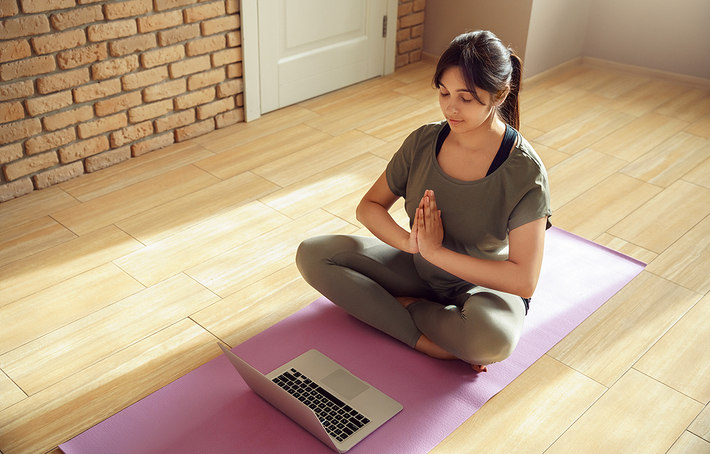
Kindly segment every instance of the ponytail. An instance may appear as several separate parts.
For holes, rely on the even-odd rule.
[[[505,100],[499,108],[499,112],[503,121],[518,131],[520,124],[519,99],[519,95],[521,87],[522,77],[522,60],[511,50],[510,55],[510,59],[512,67],[510,82],[510,90]]]

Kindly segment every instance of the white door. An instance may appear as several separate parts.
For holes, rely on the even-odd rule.
[[[260,83],[260,112],[264,113],[286,106],[374,77],[385,74],[385,62],[388,0],[258,0],[259,79]]]

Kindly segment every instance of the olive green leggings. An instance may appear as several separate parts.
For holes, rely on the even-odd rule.
[[[445,298],[435,292],[418,274],[415,268],[412,255],[393,248],[374,238],[340,235],[326,235],[308,239],[299,246],[296,257],[297,266],[305,280],[328,299],[362,321],[413,347],[422,334],[453,355],[471,364],[486,365],[508,358],[516,346],[522,331],[526,309],[521,297],[477,286],[450,298]],[[405,309],[394,297],[411,297],[419,299]]]

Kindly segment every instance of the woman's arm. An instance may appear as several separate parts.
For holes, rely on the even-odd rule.
[[[485,260],[454,252],[442,246],[443,226],[433,191],[426,191],[423,201],[418,210],[415,221],[418,231],[417,242],[421,256],[431,263],[462,279],[482,286],[528,298],[532,296],[537,284],[541,270],[546,223],[545,217],[523,225],[509,232],[509,256],[507,261]]]
[[[389,213],[389,210],[399,197],[390,190],[386,180],[384,171],[363,198],[356,209],[356,218],[378,238],[389,245],[406,252],[413,253],[418,253],[416,223],[413,227],[412,232],[408,232],[398,225]]]

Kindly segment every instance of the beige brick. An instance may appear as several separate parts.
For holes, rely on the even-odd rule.
[[[165,131],[194,123],[196,119],[195,108],[166,116],[155,120],[154,124],[156,133],[164,132]]]
[[[411,28],[404,28],[406,29],[399,30],[396,35],[396,42],[398,43],[410,39],[410,34]]]
[[[118,131],[111,133],[110,138],[112,147],[115,148],[120,147],[129,143],[145,138],[153,134],[153,123],[150,120],[126,127]]]
[[[106,136],[100,135],[87,140],[76,142],[61,148],[58,151],[59,156],[62,163],[70,163],[84,158],[88,156],[92,156],[107,150],[110,148],[108,139]]]
[[[141,34],[131,37],[109,42],[110,54],[115,57],[118,57],[151,49],[157,46],[156,34]]]
[[[130,1],[108,3],[104,5],[104,12],[106,19],[111,20],[120,19],[129,17],[138,16],[151,12],[153,9],[152,0],[128,0]]]
[[[233,14],[239,12],[240,10],[239,0],[226,0],[226,10],[227,14]]]
[[[53,14],[51,17],[51,23],[54,28],[60,31],[103,20],[104,18],[101,6],[97,5],[87,7],[77,8],[64,12]]]
[[[229,97],[208,104],[202,105],[197,107],[197,117],[200,121],[217,115],[233,109],[235,108],[235,101],[234,97]]]
[[[34,86],[32,80],[25,80],[14,83],[0,84],[0,101],[3,101],[13,99],[25,98],[34,95]]]
[[[413,11],[416,12],[424,11],[425,10],[426,0],[414,0],[413,5]]]
[[[140,91],[136,91],[127,93],[97,102],[94,106],[95,114],[100,117],[127,110],[138,105],[142,104],[142,96]]]
[[[214,34],[238,29],[240,26],[240,19],[238,14],[231,15],[222,17],[201,22],[201,31],[204,36],[208,36]]]
[[[22,119],[26,116],[22,104],[18,101],[12,101],[0,103],[0,124],[14,121]]]
[[[80,87],[73,90],[74,99],[76,103],[81,103],[113,95],[121,91],[121,85],[119,79],[113,79]]]
[[[138,29],[140,33],[144,33],[175,27],[183,23],[183,15],[181,10],[175,10],[164,13],[154,14],[143,17],[139,17],[137,20]]]
[[[70,8],[77,6],[75,0],[20,0],[22,9],[25,14],[39,13],[54,10]]]
[[[200,36],[200,31],[199,24],[188,24],[190,25],[185,25],[168,30],[158,32],[158,40],[160,45],[165,47],[180,42],[196,38],[196,37]]]
[[[144,68],[150,68],[181,60],[185,55],[184,45],[177,45],[171,47],[163,48],[143,53],[141,56],[141,63]]]
[[[223,83],[217,86],[217,94],[218,98],[224,98],[228,96],[232,96],[237,94],[243,92],[243,86],[242,79],[235,79]]]
[[[239,31],[233,31],[226,34],[228,48],[229,47],[237,47],[241,45],[241,32]]]
[[[424,23],[424,12],[419,12],[400,18],[399,21],[399,29],[404,28],[422,24]]]
[[[32,15],[30,16],[22,16],[17,18],[0,21],[0,40],[5,40],[42,34],[51,32],[47,15]]]
[[[146,104],[136,107],[131,108],[128,112],[129,121],[132,123],[136,123],[166,115],[173,110],[173,103],[172,99],[167,99],[162,101]]]
[[[87,29],[88,40],[94,42],[111,40],[123,37],[131,36],[137,33],[137,27],[135,19],[127,19],[129,20],[114,21],[105,23],[90,25]]]
[[[198,22],[224,15],[226,14],[224,2],[220,0],[215,2],[207,3],[197,6],[184,9],[184,17],[185,23],[191,23]]]
[[[189,93],[175,98],[175,106],[177,110],[187,109],[192,107],[210,102],[215,99],[215,89],[211,87],[205,89]]]
[[[64,128],[68,126],[87,121],[93,118],[93,110],[91,106],[84,106],[71,110],[62,112],[44,117],[42,121],[44,128],[49,131],[53,131]]]
[[[38,37],[32,38],[32,44],[37,54],[48,54],[81,46],[86,43],[86,36],[84,30],[78,29],[45,35]]]
[[[236,64],[231,64],[227,65],[227,77],[230,78],[237,78],[242,77],[243,74],[242,65],[241,63],[234,63]]]
[[[121,78],[123,89],[127,91],[148,86],[157,84],[169,78],[167,67],[161,66],[148,70],[126,75]]]
[[[70,69],[104,60],[108,57],[107,50],[107,43],[105,42],[91,44],[78,48],[68,50],[61,52],[57,55],[57,60],[58,64],[61,69]]]
[[[398,11],[397,16],[400,18],[407,15],[411,14],[413,5],[411,2],[403,3],[401,1],[398,7]]]
[[[0,125],[0,144],[7,144],[36,135],[42,131],[42,126],[39,119],[33,118]]]
[[[111,131],[115,131],[126,126],[128,124],[127,115],[124,113],[120,113],[92,121],[79,124],[77,128],[78,132],[78,136],[82,139],[86,139],[91,137]]]
[[[72,92],[69,90],[45,96],[31,98],[25,101],[25,105],[28,112],[31,116],[37,116],[66,107],[72,104],[73,102]]]
[[[56,184],[64,182],[77,177],[84,173],[83,165],[80,161],[72,164],[66,165],[40,173],[34,176],[33,177],[34,183],[37,189],[44,189]]]
[[[243,107],[244,105],[244,93],[241,93],[236,96],[237,107]]]
[[[411,32],[411,37],[414,38],[422,37],[423,36],[424,26],[422,25],[418,25],[410,28]]]
[[[30,138],[25,143],[26,151],[28,155],[33,155],[54,149],[72,142],[76,140],[76,135],[74,126],[68,128]]]
[[[31,193],[34,189],[33,183],[30,178],[23,179],[8,183],[0,186],[0,203]]]
[[[16,0],[0,0],[0,17],[7,17],[16,15],[19,12]]]
[[[186,52],[187,56],[197,56],[217,51],[226,48],[226,40],[224,35],[217,35],[212,37],[204,38],[189,42],[185,44]]]
[[[174,134],[170,132],[161,135],[152,137],[146,140],[136,143],[131,146],[132,154],[134,158],[150,152],[164,148],[174,143]]]
[[[223,66],[229,64],[239,62],[242,60],[242,56],[241,47],[231,48],[211,54],[212,62],[212,66],[215,67]]]
[[[224,68],[217,68],[215,69],[190,76],[187,80],[187,84],[188,90],[192,91],[212,85],[215,85],[225,80],[225,72]]]
[[[11,62],[0,65],[0,79],[3,81],[7,81],[15,79],[34,76],[51,72],[56,69],[56,65],[53,56],[39,56]]]
[[[169,71],[171,78],[176,79],[191,74],[204,71],[211,69],[211,60],[208,54],[203,56],[188,59],[184,59],[178,62],[169,65]]]
[[[23,157],[23,149],[20,143],[13,144],[4,146],[0,146],[0,164],[4,164],[9,162],[14,161]]]
[[[59,163],[56,152],[49,152],[15,161],[3,167],[5,176],[8,181],[12,181],[29,175],[33,173],[53,166]]]
[[[201,122],[192,124],[175,130],[175,136],[176,142],[182,142],[189,139],[209,133],[215,129],[215,120],[210,118]]]
[[[80,86],[90,81],[89,68],[83,68],[70,71],[66,71],[41,78],[37,80],[37,88],[39,93],[44,94],[52,93],[70,88]]]
[[[0,42],[0,63],[17,60],[29,57],[31,56],[31,49],[28,40],[16,40],[12,41]]]
[[[91,68],[93,79],[98,80],[106,79],[128,73],[138,68],[139,66],[138,56],[134,54],[126,57],[113,59],[93,64]]]
[[[127,160],[131,157],[131,148],[127,146],[104,152],[94,156],[87,157],[84,162],[85,171],[88,173],[94,172],[114,165]]]
[[[186,81],[182,79],[175,80],[156,85],[149,86],[143,90],[143,98],[144,102],[151,102],[173,97],[186,91]]]
[[[155,0],[155,11],[164,11],[170,9],[177,8],[183,6],[189,5],[194,3],[194,0]]]
[[[423,41],[420,37],[416,39],[412,39],[398,44],[398,51],[400,54],[410,52],[422,48]]]

